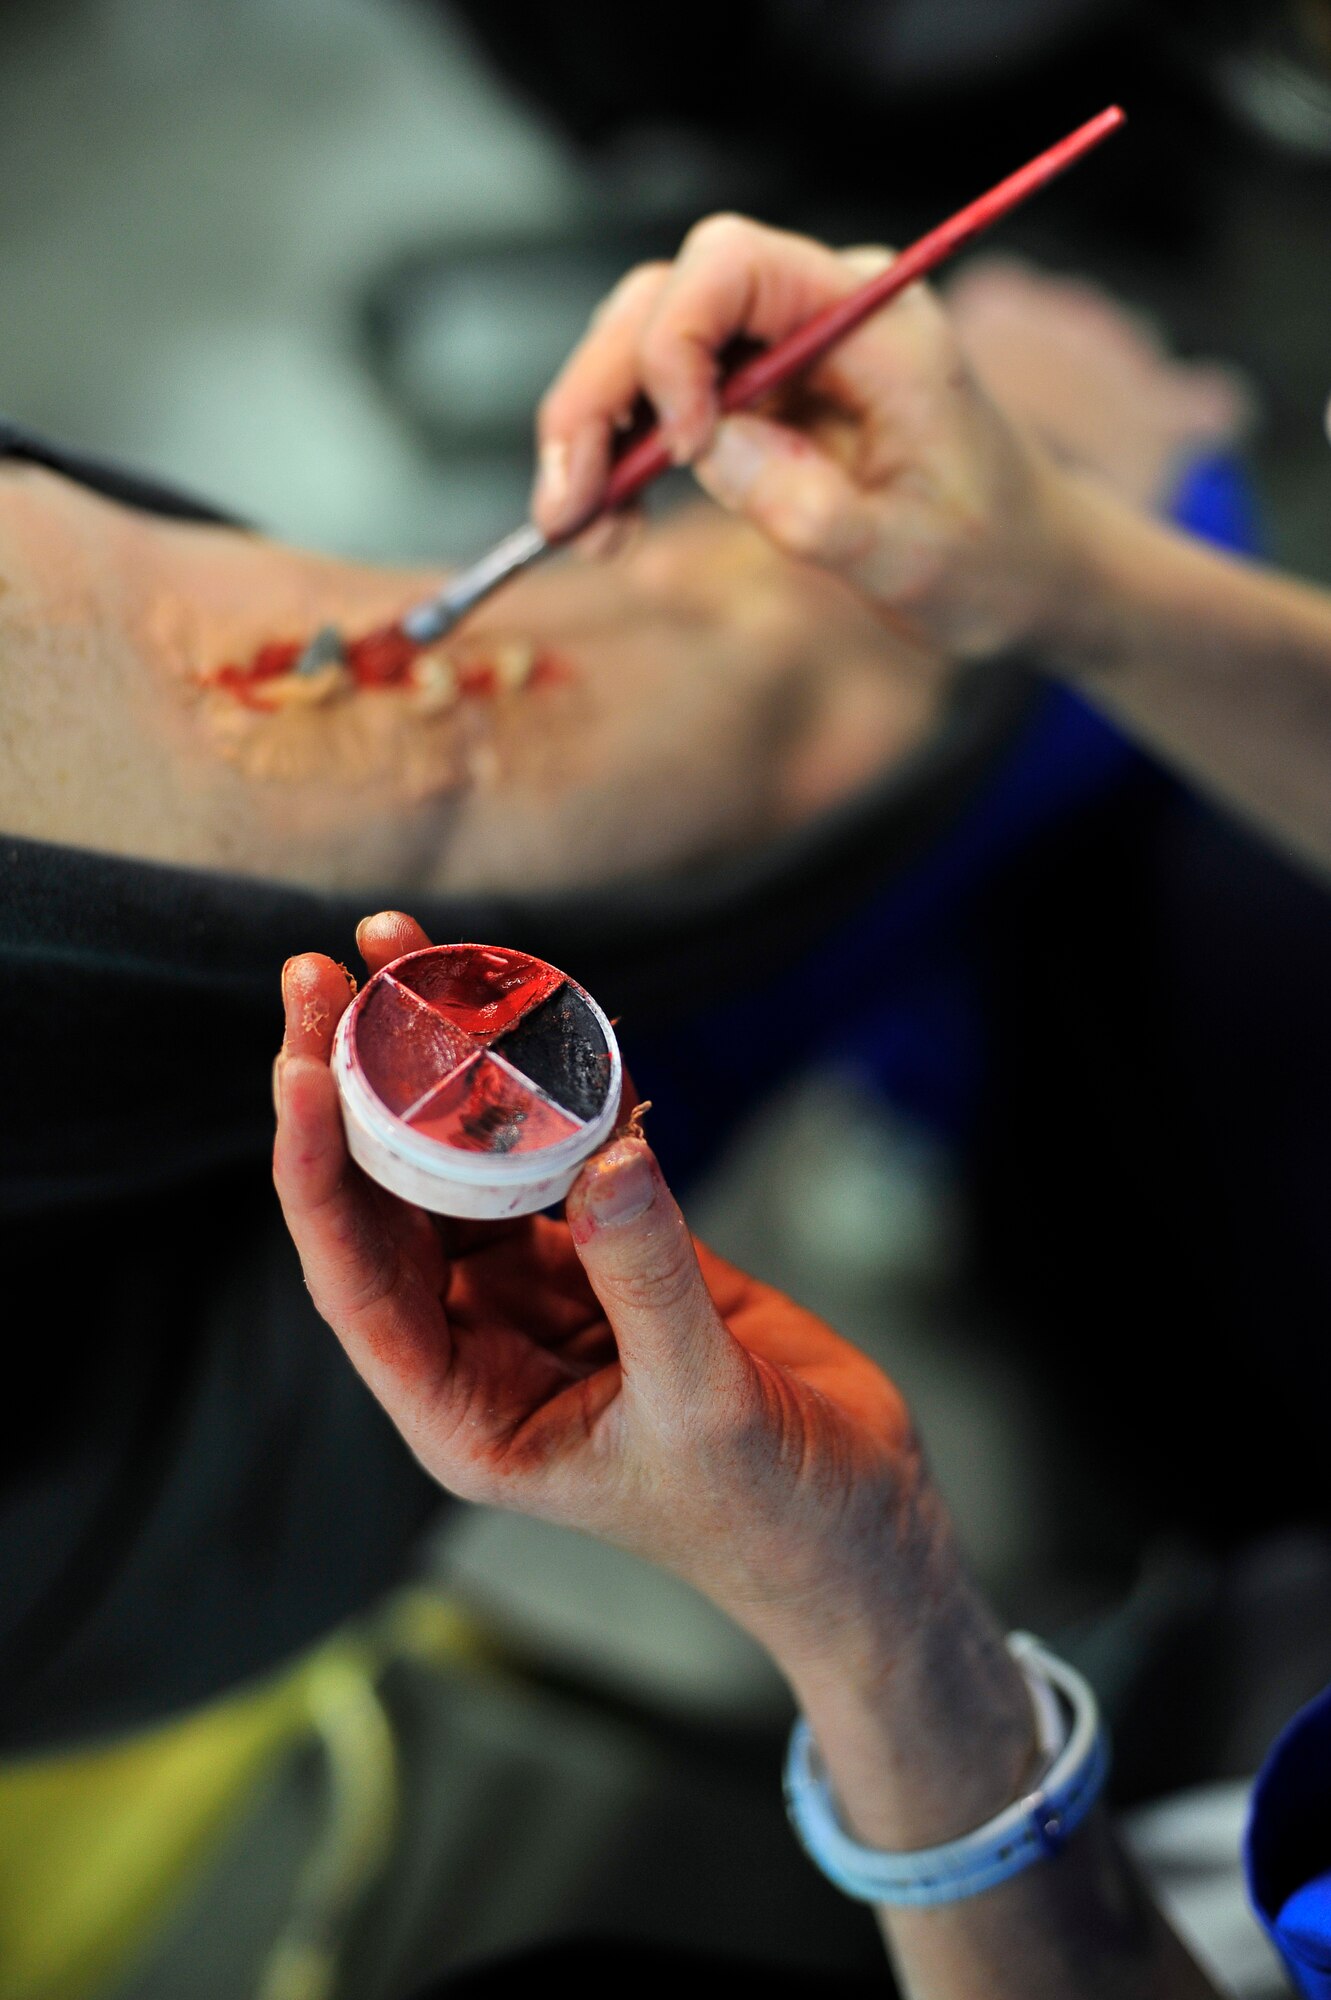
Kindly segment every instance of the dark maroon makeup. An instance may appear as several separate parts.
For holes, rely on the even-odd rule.
[[[356,1046],[364,1076],[376,1095],[398,1116],[405,1113],[433,1089],[441,1077],[454,1070],[475,1052],[467,1034],[394,980],[373,981],[364,994],[356,1029]]]
[[[384,1106],[418,1133],[442,1145],[473,1153],[531,1152],[572,1138],[605,1108],[612,1063],[605,1035],[582,990],[545,962],[508,949],[470,945],[437,948],[410,955],[373,978],[355,1003],[350,1029],[352,1049],[364,1080]]]

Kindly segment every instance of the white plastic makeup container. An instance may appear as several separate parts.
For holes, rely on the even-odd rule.
[[[332,1059],[350,1154],[373,1179],[405,1200],[439,1214],[491,1220],[533,1213],[563,1199],[584,1161],[611,1135],[617,1119],[622,1081],[621,1059],[612,1026],[590,995],[562,972],[527,953],[479,944],[455,944],[410,953],[377,973],[358,994],[338,1024]]]

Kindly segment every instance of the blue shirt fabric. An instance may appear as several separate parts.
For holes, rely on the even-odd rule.
[[[1255,1910],[1282,1957],[1298,1990],[1310,2000],[1331,2000],[1331,1690],[1327,1689],[1293,1719],[1274,1745],[1257,1780],[1247,1840],[1246,1863],[1250,1893]]]

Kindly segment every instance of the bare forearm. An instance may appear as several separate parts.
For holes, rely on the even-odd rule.
[[[1062,477],[1057,490],[1059,559],[1049,597],[1050,611],[1038,640],[1051,666],[1148,747],[1303,856],[1331,869],[1331,595],[1272,571],[1233,560],[1148,519],[1081,481]]]
[[[1174,1934],[1122,1852],[1103,1813],[1098,1812],[1080,1829],[1057,1862],[1038,1864],[986,1894],[936,1909],[881,1913],[884,1935],[905,1992],[914,2000],[1220,2000],[1216,1989]]]
[[[878,1670],[868,1671],[862,1646],[843,1672],[832,1659],[793,1661],[787,1668],[851,1832],[870,1845],[896,1850],[931,1846],[955,1839],[1003,1809],[1033,1782],[1036,1751],[1030,1694],[990,1612],[964,1582]],[[917,2000],[1213,2000],[1214,1989],[1165,1922],[1119,1848],[1103,1815],[1097,1812],[1056,1861],[1038,1863],[994,1890],[937,1909],[882,1911],[883,1932],[906,1993]]]

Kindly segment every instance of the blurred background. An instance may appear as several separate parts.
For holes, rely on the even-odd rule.
[[[476,552],[524,512],[533,403],[604,291],[632,261],[670,253],[698,214],[730,206],[837,241],[903,241],[1114,97],[1130,111],[1129,135],[1004,227],[1002,248],[1094,279],[1150,318],[1176,350],[1235,362],[1250,382],[1258,418],[1219,502],[1236,540],[1331,582],[1331,462],[1322,421],[1331,373],[1331,8],[1317,0],[982,0],[638,6],[431,5],[417,0],[10,0],[0,11],[0,410],[61,439],[150,468],[225,504],[280,537],[355,556],[427,562]],[[1213,1284],[1171,1279],[1173,1352],[1159,1346],[1160,1301],[1130,1325],[1169,1233],[1158,1221],[1133,1242],[1133,1145],[1145,1185],[1166,1174],[1145,1125],[1111,1158],[1095,1135],[1095,1105],[1146,1058],[1101,1039],[1103,992],[1086,1004],[1106,855],[1130,865],[1140,850],[1112,813],[1088,828],[1075,817],[1003,884],[1000,903],[1027,944],[1026,975],[1065,1007],[1039,1072],[1014,1058],[987,1126],[937,1115],[861,1037],[782,1082],[740,1119],[724,1156],[698,1165],[690,1217],[716,1248],[788,1289],[885,1362],[914,1404],[980,1574],[1015,1620],[1102,1647],[1183,1603],[1197,1645],[1236,1539],[1220,1501],[1176,1508],[1156,1431],[1126,1432],[1114,1311],[1127,1355],[1155,1342],[1151,1383],[1168,1407],[1180,1367],[1252,1336],[1254,1315],[1218,1331]],[[438,1568],[542,1674],[628,1712],[764,1740],[785,1715],[783,1693],[757,1652],[685,1590],[619,1556],[553,1530],[479,1512],[449,1526]],[[1242,1138],[1266,1059],[1235,1015],[1215,1025],[1207,1114],[1237,1135],[1235,1214],[1251,1216],[1257,1271],[1284,1255],[1261,1204],[1275,1129]],[[1263,1525],[1283,1535],[1317,1524],[1311,1489],[1277,1480]],[[1120,1021],[1143,1005],[1160,966],[1147,954],[1111,997]],[[1029,1088],[1038,1107],[1014,1165],[992,1141]],[[1091,1261],[1053,1304],[1033,1274],[1058,1277],[1060,1232]],[[1273,892],[1213,850],[1202,871],[1266,907]],[[1215,919],[1236,954],[1249,950],[1227,907]],[[1050,909],[1070,915],[1067,945],[1051,943]],[[1220,965],[1202,939],[1188,977]],[[1020,1009],[1012,984],[992,987],[996,1008]]]

